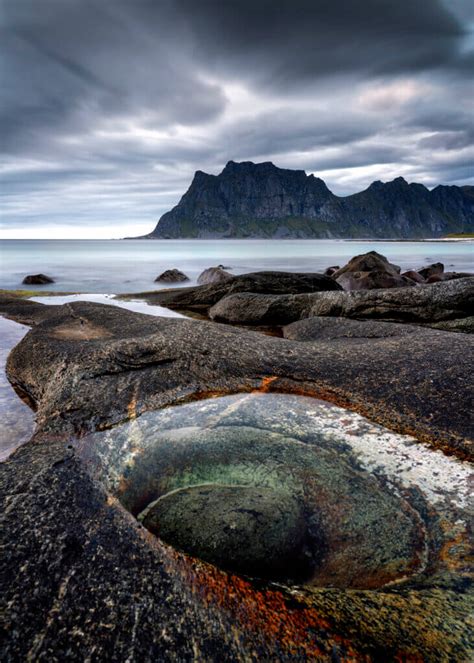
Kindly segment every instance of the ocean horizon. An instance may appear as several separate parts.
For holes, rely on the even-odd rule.
[[[195,284],[198,276],[205,268],[222,264],[233,274],[267,270],[298,272],[321,272],[331,265],[343,265],[353,256],[375,250],[403,269],[417,269],[434,262],[443,262],[447,271],[473,272],[474,254],[474,241],[411,240],[289,239],[270,240],[264,239],[191,239],[169,240],[70,240],[58,239],[12,240],[0,240],[0,288],[10,290],[23,289],[22,280],[27,274],[44,273],[53,278],[55,283],[29,288],[38,291],[97,293],[130,293],[163,288],[171,285],[155,283],[155,278],[167,269],[176,268],[181,270],[190,278],[182,286]]]

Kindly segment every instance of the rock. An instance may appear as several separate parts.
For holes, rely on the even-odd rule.
[[[462,278],[470,277],[474,276],[474,274],[470,273],[454,272],[442,272],[444,273],[434,274],[430,275],[426,280],[426,283],[434,283]]]
[[[252,325],[264,324],[283,325],[298,319],[317,316],[360,318],[369,318],[405,322],[431,322],[468,317],[474,308],[474,278],[465,278],[419,287],[339,292],[306,293],[294,295],[261,295],[250,293],[242,293],[225,297],[209,310],[209,316],[216,321]]]
[[[416,285],[413,281],[397,274],[391,274],[381,270],[375,270],[368,272],[345,272],[335,279],[346,291],[376,289],[396,288]]]
[[[318,274],[263,271],[234,276],[220,283],[213,283],[200,286],[148,293],[134,293],[133,297],[144,299],[150,303],[158,304],[176,310],[205,310],[230,293],[246,292],[280,294],[289,293],[315,292],[326,290],[342,290],[341,286],[328,277]]]
[[[229,295],[221,299],[209,309],[208,314],[211,320],[233,324],[239,324],[261,326],[278,326],[286,324],[305,316],[307,305],[306,299],[296,295],[269,295],[244,292]]]
[[[54,283],[54,280],[50,277],[44,274],[40,273],[41,274],[28,275],[24,278],[22,282],[23,284],[40,285]]]
[[[155,279],[155,282],[163,282],[170,283],[183,282],[189,280],[189,277],[187,276],[181,271],[177,269],[171,269],[164,272]]]
[[[444,265],[439,262],[430,265],[426,267],[419,269],[418,272],[423,278],[427,280],[430,276],[443,274],[444,270]]]
[[[421,284],[425,283],[425,279],[417,272],[413,270],[408,270],[402,274],[402,278],[403,277],[410,279],[416,283]]]
[[[219,283],[224,281],[234,276],[228,272],[221,265],[216,267],[211,267],[203,271],[199,276],[196,282],[201,285],[206,284],[215,283]]]
[[[322,339],[304,343],[206,322],[154,317],[88,302],[30,308],[36,323],[10,354],[6,369],[11,382],[36,408],[37,428],[34,438],[0,466],[0,505],[4,616],[3,658],[8,661],[27,660],[233,660],[381,660],[394,659],[470,661],[468,611],[472,602],[467,507],[452,507],[469,496],[459,488],[466,464],[456,460],[450,492],[442,484],[447,457],[431,452],[428,444],[466,460],[473,459],[471,406],[472,343],[466,335],[420,327],[407,341],[403,334],[357,341]],[[301,479],[287,495],[312,507],[318,518],[311,525],[324,535],[316,586],[291,586],[239,577],[179,552],[152,535],[118,502],[117,493],[134,490],[133,478],[141,463],[150,470],[149,457],[141,451],[173,428],[181,428],[166,448],[171,472],[163,471],[168,497],[188,478],[195,485],[217,476],[226,487],[236,477],[260,479],[268,493],[263,500],[249,492],[250,510],[263,515],[262,523],[243,512],[244,536],[254,526],[264,533],[257,552],[276,534],[275,522],[293,525],[296,543],[300,535],[298,510],[278,515],[287,498],[274,499],[274,491],[294,477]],[[343,409],[332,420],[335,427],[343,428],[343,438],[319,436],[320,420],[305,403],[296,411],[285,403],[267,426],[269,391],[326,398],[369,417],[362,419]],[[383,291],[308,293],[291,296],[313,302],[323,296],[354,300],[437,291],[439,300],[448,292],[456,309],[462,279],[419,288]],[[228,448],[222,449],[223,427],[234,430],[242,424],[234,403],[219,411],[216,396],[238,392],[250,418],[261,408],[243,455],[242,439],[236,440],[231,468]],[[197,423],[186,416],[193,404],[203,416],[206,437],[192,459],[182,437],[195,444]],[[0,311],[24,315],[25,305],[0,298]],[[386,571],[403,571],[404,562],[411,565],[397,583],[383,584]],[[284,448],[274,443],[282,421],[292,437]],[[349,590],[369,568],[374,581],[362,589]],[[275,544],[292,555],[292,542],[280,531]],[[212,513],[217,520],[225,501],[217,488]],[[78,326],[95,330],[94,338],[76,334]],[[393,437],[392,432],[407,434],[428,445]],[[143,508],[158,495],[141,493]],[[119,423],[128,420],[128,434],[121,439]],[[363,450],[370,429],[377,439]],[[161,448],[156,460],[163,469],[166,459]],[[156,414],[160,415],[155,429],[146,426]],[[265,429],[269,444],[262,448],[261,430]],[[116,473],[119,458],[124,460],[124,473]],[[374,421],[391,429],[379,434]],[[206,526],[204,515],[196,511],[196,519]],[[247,563],[253,551],[241,549]],[[303,435],[302,416],[311,437]],[[440,477],[433,471],[443,461]],[[182,465],[174,462],[181,449]],[[88,438],[98,435],[95,448]],[[313,449],[319,454],[310,466]],[[209,451],[208,434],[215,440]]]
[[[452,320],[446,320],[438,322],[430,323],[426,323],[426,326],[436,329],[452,332],[471,334],[474,334],[474,316],[467,316],[469,317]]]
[[[122,420],[131,411],[162,407],[193,393],[223,393],[252,390],[261,387],[263,378],[270,376],[276,388],[305,390],[316,395],[319,389],[329,390],[382,423],[399,431],[416,431],[423,439],[452,448],[468,448],[471,412],[467,401],[460,397],[461,390],[469,381],[470,341],[466,335],[421,328],[418,333],[410,335],[409,352],[404,337],[382,339],[363,344],[345,346],[331,341],[306,344],[206,322],[193,320],[152,317],[109,306],[85,302],[76,302],[61,306],[39,306],[42,318],[10,353],[6,372],[11,383],[35,405],[39,430],[86,431]],[[304,302],[306,318],[316,315],[316,309],[324,309],[326,316],[362,317],[366,315],[391,316],[404,320],[417,317],[429,322],[471,316],[474,279],[461,279],[423,287],[377,291],[309,293],[280,297]],[[95,331],[93,340],[78,335],[70,326],[78,321]],[[6,304],[0,297],[0,312],[7,310],[10,318],[15,320],[15,308],[9,297]],[[23,303],[18,301],[19,315],[24,316]],[[463,357],[463,362],[453,362],[453,356]],[[418,396],[415,400],[411,392],[416,386]]]
[[[428,276],[426,280],[426,284],[431,284],[441,282],[445,280],[444,275],[445,274],[433,274],[429,276]]]
[[[354,257],[343,267],[334,272],[332,276],[346,291],[370,289],[391,288],[403,287],[413,285],[413,281],[400,275],[400,267],[392,264],[382,255],[372,250],[371,252]]]
[[[414,325],[402,324],[396,324],[388,322],[369,320],[354,320],[345,318],[325,317],[312,317],[297,321],[283,327],[283,337],[292,340],[309,342],[321,340],[328,340],[363,341],[370,339],[393,338],[418,333],[420,328]]]
[[[263,487],[205,485],[184,488],[165,495],[148,507],[142,519],[144,526],[164,540],[178,548],[227,570],[263,578],[286,578],[292,567],[301,565],[306,532],[305,522],[300,508],[295,500],[278,491]]]
[[[324,271],[324,275],[327,276],[332,276],[335,272],[339,270],[341,268],[338,266],[330,266]]]
[[[398,266],[389,263],[386,257],[374,251],[370,251],[370,252],[356,256],[350,260],[347,264],[335,272],[332,276],[336,279],[346,272],[354,273],[357,272],[370,272],[374,271],[383,272],[390,275],[395,276],[399,274],[401,270]]]

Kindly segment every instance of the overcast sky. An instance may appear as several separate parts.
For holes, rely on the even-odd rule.
[[[304,169],[321,177],[336,194],[345,195],[364,189],[375,179],[389,180],[399,176],[428,185],[473,183],[473,141],[474,1],[467,0],[0,0],[1,34],[1,69],[0,126],[2,143],[0,236],[6,238],[62,237],[118,237],[151,232],[161,214],[178,202],[198,168],[217,175],[228,160],[272,161],[278,166]]]

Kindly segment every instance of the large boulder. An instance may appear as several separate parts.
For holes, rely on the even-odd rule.
[[[284,325],[299,319],[315,316],[323,316],[357,318],[367,318],[405,322],[434,322],[466,317],[471,314],[474,307],[474,278],[465,278],[419,287],[372,290],[363,290],[351,292],[334,292],[306,293],[295,295],[259,295],[252,293],[243,293],[231,295],[222,299],[208,311],[212,320],[236,324],[259,325],[263,324]]]
[[[211,267],[206,269],[198,276],[197,281],[198,284],[201,285],[213,283],[220,283],[227,280],[233,276],[233,275],[226,271],[221,265],[215,267]]]
[[[306,295],[275,295],[244,292],[233,294],[223,298],[210,308],[208,314],[211,319],[217,322],[258,326],[279,326],[307,316],[308,302]]]
[[[346,272],[340,275],[336,280],[346,291],[359,290],[377,289],[396,288],[416,285],[412,280],[398,274],[392,274],[383,270],[374,270],[369,272]]]
[[[388,261],[386,257],[374,251],[359,255],[353,258],[343,267],[333,273],[332,276],[346,291],[358,290],[388,288],[395,288],[413,285],[413,281],[400,275],[400,267],[392,264]]]
[[[42,285],[47,284],[54,283],[54,279],[44,274],[41,273],[37,274],[27,275],[21,283],[31,285]]]
[[[161,282],[172,283],[183,282],[189,280],[189,277],[181,271],[177,269],[170,269],[166,270],[155,279],[155,282]]]
[[[400,267],[390,263],[386,257],[375,251],[370,251],[370,252],[353,257],[346,265],[336,271],[332,276],[336,279],[344,273],[349,272],[361,272],[382,271],[394,275],[399,274],[401,270]]]

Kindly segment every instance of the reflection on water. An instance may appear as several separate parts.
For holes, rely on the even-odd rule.
[[[116,306],[120,308],[124,308],[135,312],[140,313],[165,317],[185,317],[178,313],[166,308],[154,305],[150,305],[143,301],[127,301],[115,299],[113,294],[105,294],[85,293],[85,294],[32,297],[31,300],[40,303],[50,305],[60,305],[80,301],[85,301]]]
[[[2,420],[2,425],[0,429],[0,461],[4,460],[19,446],[27,441],[31,437],[34,427],[34,415],[28,406],[21,401],[12,388],[6,376],[5,369],[7,358],[10,351],[23,337],[28,332],[28,327],[7,319],[0,317],[0,409]]]
[[[147,413],[127,423],[77,440],[77,449],[91,471],[148,530],[177,548],[225,569],[251,576],[321,587],[375,588],[409,579],[420,579],[435,569],[449,577],[446,560],[436,558],[440,537],[454,535],[461,541],[467,532],[470,467],[417,443],[413,438],[397,435],[347,410],[310,398],[291,395],[254,393],[210,399]],[[464,555],[461,545],[455,555]]]

